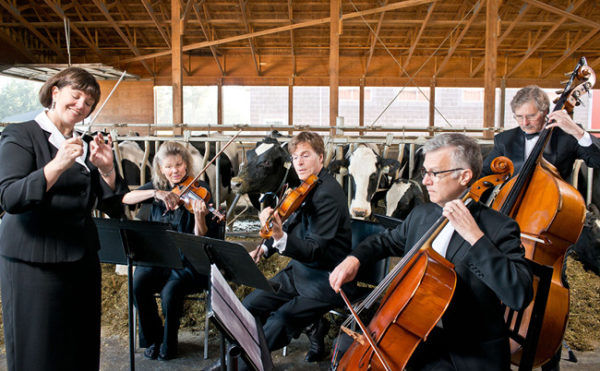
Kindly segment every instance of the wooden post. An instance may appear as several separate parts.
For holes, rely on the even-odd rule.
[[[364,87],[365,79],[364,77],[360,79],[359,96],[359,126],[364,126]],[[364,131],[363,133],[361,130],[360,135],[363,135]]]
[[[498,16],[498,0],[487,0],[486,15],[486,45],[484,81],[484,128],[493,128],[495,120],[495,94],[496,82],[497,60],[497,38]],[[484,130],[483,137],[487,139],[493,138],[493,132]]]
[[[339,48],[340,0],[330,0],[330,54],[329,58],[330,100],[330,135],[335,135],[335,131],[336,119],[338,115],[339,83]]]
[[[218,87],[217,94],[217,125],[223,125],[223,105],[222,86],[222,82],[223,82],[222,78],[218,78],[217,89]]]
[[[506,92],[505,93],[506,87],[506,80],[504,77],[501,79],[500,98],[500,105],[499,110],[500,108],[499,117],[499,122],[498,126],[501,128],[505,128],[505,120]]]
[[[293,77],[289,79],[288,92],[288,124],[289,126],[293,126],[293,106],[294,98],[293,100],[294,83],[294,79]],[[293,130],[289,130],[288,133],[290,136],[293,135]]]
[[[180,1],[178,0],[171,0],[171,26],[172,30],[171,34],[172,54],[172,107],[173,135],[182,135],[183,132],[182,127],[175,127],[175,125],[183,123],[183,113],[182,62],[182,32]]]
[[[429,133],[430,136],[433,136],[434,134],[433,128],[435,127],[435,96],[436,84],[436,80],[435,76],[433,76],[430,84],[429,105],[429,120],[428,127],[430,128]]]

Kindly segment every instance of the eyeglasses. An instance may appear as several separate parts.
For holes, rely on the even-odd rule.
[[[537,112],[533,114],[524,115],[513,115],[514,119],[518,122],[523,122],[524,120],[531,121],[532,121],[538,118],[539,114],[542,111],[537,111]]]
[[[447,170],[435,171],[428,171],[421,167],[420,171],[422,178],[425,178],[425,176],[428,176],[432,178],[439,179],[439,175],[442,174],[460,170],[465,170],[462,168],[456,168]]]

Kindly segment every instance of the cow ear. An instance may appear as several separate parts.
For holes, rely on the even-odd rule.
[[[399,161],[392,159],[381,159],[381,163],[382,167],[384,173],[389,174],[394,174],[399,170],[401,165]]]
[[[346,168],[348,165],[348,161],[349,160],[346,159],[342,160],[335,160],[331,162],[328,166],[328,170],[333,173],[339,174],[342,168]]]

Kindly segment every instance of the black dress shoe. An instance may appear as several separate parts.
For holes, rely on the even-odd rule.
[[[157,344],[153,344],[151,345],[145,349],[144,353],[144,357],[148,359],[156,360],[158,358],[159,354],[159,347]]]
[[[310,348],[305,357],[305,362],[314,362],[322,360],[327,354],[325,347],[324,338],[328,332],[329,328],[329,322],[322,318],[320,318],[319,321],[310,328],[307,333],[310,343]]]

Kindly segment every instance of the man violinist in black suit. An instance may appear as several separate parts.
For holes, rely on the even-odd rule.
[[[549,114],[550,101],[546,93],[537,86],[532,85],[520,89],[510,103],[515,119],[519,126],[501,133],[494,137],[494,147],[484,161],[482,172],[483,176],[491,174],[490,165],[494,158],[501,156],[507,156],[514,164],[514,174],[518,173],[537,142],[540,132],[545,128],[554,127],[551,137],[544,151],[543,156],[546,160],[555,166],[563,179],[568,180],[571,175],[575,159],[582,159],[589,167],[600,168],[600,139],[591,135],[573,121],[569,114],[564,110],[558,110]],[[561,349],[560,348],[554,358],[541,367],[545,371],[559,371],[559,365]]]

